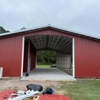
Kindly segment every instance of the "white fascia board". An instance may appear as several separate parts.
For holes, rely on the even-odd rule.
[[[22,54],[21,67],[21,77],[23,77],[23,73],[24,61],[24,51],[25,41],[25,37],[23,37],[22,42]]]

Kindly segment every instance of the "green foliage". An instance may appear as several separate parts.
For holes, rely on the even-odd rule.
[[[10,31],[6,30],[1,26],[0,27],[0,33],[5,33]]]
[[[47,50],[49,51],[45,50],[41,50],[43,51],[38,51],[37,54],[37,63],[40,64],[52,64],[56,62],[56,52],[54,51]]]
[[[6,31],[1,25],[0,28],[0,33],[5,33]]]

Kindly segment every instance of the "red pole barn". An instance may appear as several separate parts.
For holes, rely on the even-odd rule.
[[[88,77],[90,78],[95,77],[99,78],[100,76],[100,38],[77,33],[69,31],[54,27],[50,26],[46,26],[44,27],[37,28],[26,30],[21,30],[17,32],[7,33],[0,34],[0,67],[3,67],[3,77],[22,77],[24,72],[29,72],[35,68],[36,68],[36,52],[40,50],[53,50],[64,55],[70,55],[71,59],[71,66],[73,71],[72,76],[75,77]],[[57,57],[58,61],[57,64],[59,68],[60,65],[60,56]],[[67,61],[62,61],[65,66],[67,63]]]

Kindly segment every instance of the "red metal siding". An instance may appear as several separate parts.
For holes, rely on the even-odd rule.
[[[71,35],[70,33],[70,35],[66,33],[53,30],[47,29],[44,30],[35,32],[26,33],[21,35],[22,36],[29,37],[27,36],[40,35],[54,35],[67,36],[71,38],[73,38],[74,35]]]
[[[15,77],[20,76],[21,72],[21,67],[20,69],[21,63],[22,49],[22,38],[17,36],[18,37],[9,37],[11,38],[7,37],[9,38],[0,39],[0,66],[3,67],[3,76],[17,76]]]
[[[32,44],[31,42],[30,45],[30,51],[31,63],[31,70],[33,70],[36,66],[36,50]]]
[[[25,41],[24,54],[24,62],[23,67],[24,65],[23,70],[25,72],[27,72],[28,58],[28,41]]]
[[[36,50],[30,41],[30,51],[31,62],[31,66],[30,70],[34,69],[36,65],[34,64],[36,64],[35,60],[36,62]],[[27,72],[28,68],[27,70],[28,60],[28,48],[29,42],[28,44],[29,41],[25,41],[24,55],[24,64],[23,71],[26,72]]]
[[[88,39],[80,38],[79,37],[77,38],[76,36],[75,41],[75,77],[100,77],[100,74],[97,72],[100,71],[100,42],[93,41]]]

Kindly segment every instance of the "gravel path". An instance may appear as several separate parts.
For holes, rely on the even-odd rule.
[[[44,86],[42,87],[46,87],[47,85],[47,87],[51,85],[56,86],[58,85],[58,82],[56,81],[32,81],[34,80],[30,81],[26,80],[27,81],[21,80],[19,79],[21,78],[4,78],[0,80],[0,91],[7,89],[24,89],[25,90],[26,89],[26,85],[31,84],[38,84]]]

